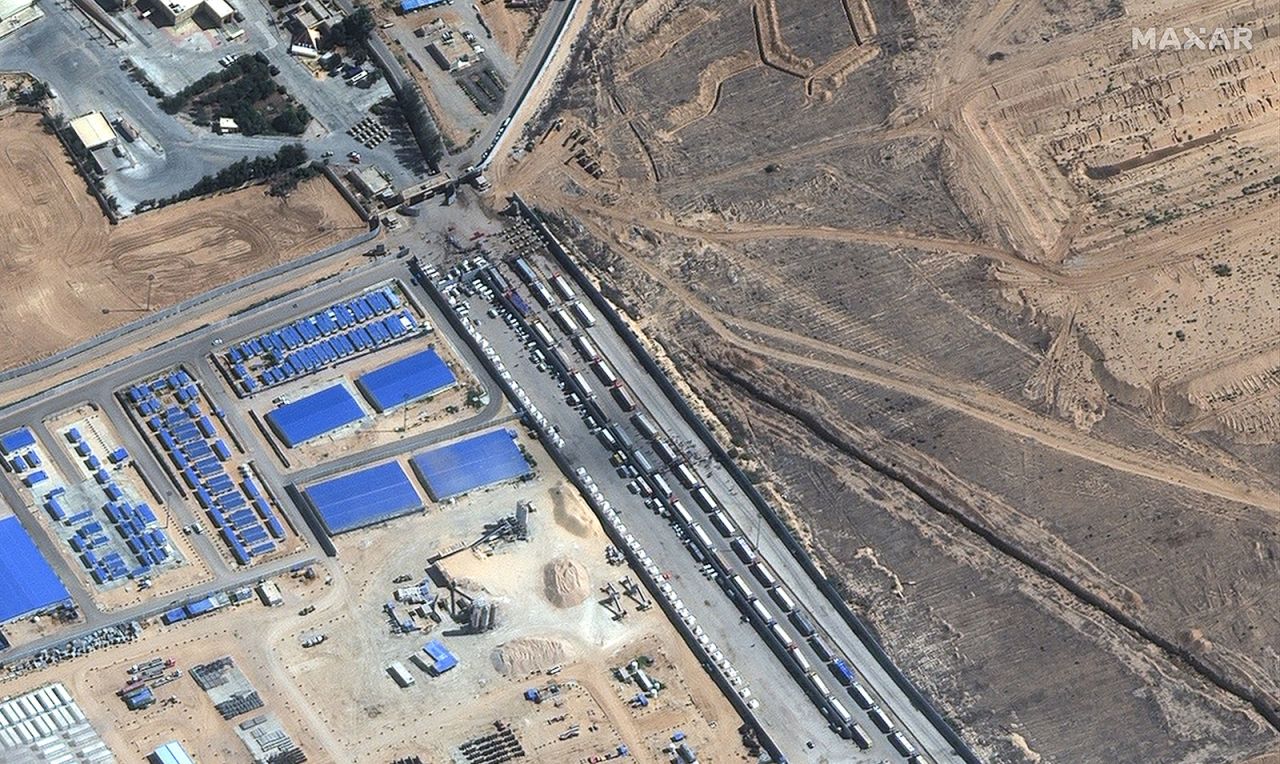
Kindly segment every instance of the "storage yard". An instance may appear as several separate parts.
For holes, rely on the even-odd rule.
[[[532,484],[497,488],[379,526],[348,532],[337,539],[343,582],[277,645],[282,662],[308,699],[327,698],[318,709],[351,761],[388,760],[417,754],[425,761],[445,761],[467,740],[495,732],[495,721],[509,726],[532,761],[569,761],[614,752],[621,743],[641,761],[657,760],[657,752],[675,729],[683,730],[709,761],[744,761],[735,717],[655,608],[617,620],[590,593],[626,571],[606,562],[607,541],[589,510],[565,483],[550,486],[541,479]],[[429,577],[428,596],[439,619],[412,617],[409,632],[387,628],[386,602],[396,589],[397,610],[412,611],[392,581],[402,575],[420,581],[425,559],[461,548],[438,565],[456,585],[456,593]],[[648,710],[633,707],[634,687],[629,691],[610,678],[609,667],[643,653],[655,656],[669,685]],[[530,541],[473,546],[485,526],[509,513],[523,500],[536,510],[528,515]],[[542,570],[546,560],[567,555],[584,569],[583,589],[568,600],[544,589]],[[474,602],[477,597],[496,607],[496,626],[477,634],[450,622],[450,602]],[[438,639],[458,663],[435,676],[420,666],[423,644]],[[402,688],[384,669],[398,661],[413,682]],[[537,704],[524,698],[528,688],[563,687]],[[326,634],[323,644],[306,648],[297,639],[312,632]],[[419,724],[422,708],[432,708],[429,720]],[[580,734],[560,736],[575,727]]]
[[[15,180],[0,189],[0,217],[8,222],[0,233],[0,262],[10,276],[0,288],[0,319],[12,332],[24,334],[24,341],[0,346],[0,367],[6,368],[39,359],[175,302],[352,237],[367,228],[329,182],[321,178],[305,182],[285,200],[267,197],[259,187],[173,206],[110,225],[76,173],[58,140],[43,130],[36,115],[19,112],[0,118],[4,149],[0,154],[0,176]]]

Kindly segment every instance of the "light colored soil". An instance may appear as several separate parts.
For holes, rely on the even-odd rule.
[[[591,591],[591,584],[588,572],[582,564],[568,557],[560,557],[548,563],[543,569],[544,587],[544,596],[555,606],[561,608],[571,608],[583,602]]]
[[[0,266],[6,278],[0,286],[0,319],[9,334],[24,340],[0,345],[0,368],[33,361],[145,314],[149,282],[152,309],[164,307],[223,284],[348,238],[365,226],[324,178],[304,182],[287,200],[273,199],[258,187],[172,206],[110,225],[54,137],[43,130],[36,115],[15,113],[0,120],[0,176],[10,180],[0,188]]]
[[[603,2],[592,19],[593,67],[561,96],[563,126],[523,155],[492,168],[490,179],[557,217],[616,303],[727,429],[726,444],[836,575],[902,666],[956,721],[983,758],[1007,761],[1125,759],[1114,738],[1140,742],[1145,757],[1171,761],[1235,760],[1275,748],[1275,732],[1237,695],[1220,691],[1209,679],[1229,675],[1274,708],[1276,620],[1254,605],[1275,596],[1274,554],[1253,528],[1271,527],[1280,508],[1273,443],[1280,439],[1280,359],[1273,221],[1278,204],[1274,67],[1280,3],[1263,1],[1242,16],[1235,2],[1024,3],[1018,0],[843,3],[847,12],[874,6],[875,46],[849,45],[847,33],[864,37],[857,12],[842,27],[837,3],[752,0],[670,8],[656,2]],[[1232,27],[1254,27],[1253,52],[1132,52],[1130,27]],[[1098,596],[1101,607],[1086,604],[928,507],[938,497],[979,526]],[[1204,671],[1133,637],[1118,612],[1205,660]],[[594,180],[573,159],[580,148],[607,171]],[[871,468],[859,452],[894,466]]]
[[[522,676],[545,670],[563,664],[570,657],[569,646],[562,640],[543,637],[518,637],[496,647],[493,654],[494,666],[501,673],[508,676]]]

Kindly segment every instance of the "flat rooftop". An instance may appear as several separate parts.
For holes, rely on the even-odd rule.
[[[433,499],[440,501],[489,485],[531,474],[530,466],[509,432],[504,429],[498,429],[429,450],[412,459],[412,464],[422,479]]]
[[[0,582],[0,624],[69,600],[68,591],[54,572],[16,516],[0,518]]]

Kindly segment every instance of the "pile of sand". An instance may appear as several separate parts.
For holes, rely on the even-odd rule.
[[[589,594],[591,585],[588,572],[582,564],[568,557],[560,557],[548,563],[544,568],[544,595],[554,605],[561,608],[570,608],[582,603]]]
[[[541,637],[519,637],[499,646],[494,652],[492,657],[495,668],[503,674],[508,676],[523,675],[543,670],[565,662],[569,654],[568,644],[558,639]]]
[[[583,502],[579,500],[574,496],[566,494],[566,487],[562,484],[550,491],[553,502],[553,513],[556,523],[572,535],[583,538],[590,536],[595,526],[595,519]]]

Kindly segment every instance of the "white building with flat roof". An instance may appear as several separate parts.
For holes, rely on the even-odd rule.
[[[87,149],[91,151],[108,144],[115,140],[116,136],[109,123],[101,112],[93,111],[70,120],[70,126],[78,141]]]

